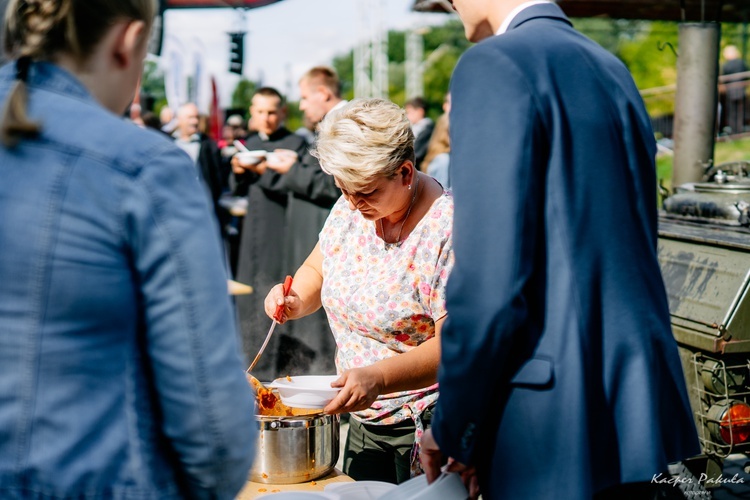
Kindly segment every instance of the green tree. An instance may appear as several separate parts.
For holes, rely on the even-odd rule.
[[[618,20],[592,18],[573,20],[574,26],[584,34],[621,59],[628,68],[638,88],[642,90],[673,85],[676,83],[676,71],[678,35],[678,24],[674,22]],[[644,101],[651,115],[656,116],[674,113],[674,92],[667,91],[659,94],[644,96]]]
[[[147,99],[153,100],[154,105],[153,109],[157,114],[166,103],[166,96],[164,74],[158,66],[156,62],[148,60],[144,62],[144,68],[141,81],[141,91],[143,95],[147,96]]]
[[[332,66],[336,71],[339,76],[341,82],[342,96],[345,99],[352,99],[354,95],[354,60],[353,51],[349,51],[348,53],[336,56],[333,60]]]
[[[237,109],[242,109],[246,113],[250,105],[252,97],[257,87],[256,83],[242,77],[235,88],[232,96],[231,107]]]
[[[442,102],[449,87],[450,77],[457,61],[462,53],[472,45],[465,38],[463,26],[458,19],[449,19],[445,24],[424,29],[423,39],[424,49],[424,97],[430,108],[430,115],[435,119],[442,111]],[[405,102],[406,71],[405,62],[406,31],[394,31],[388,32],[389,86],[389,99],[401,105]],[[338,73],[342,83],[342,94],[347,100],[354,96],[354,51],[350,51],[335,57],[332,64]]]
[[[288,129],[292,131],[295,131],[304,126],[304,116],[302,111],[300,111],[298,102],[287,102],[287,118],[285,124]]]

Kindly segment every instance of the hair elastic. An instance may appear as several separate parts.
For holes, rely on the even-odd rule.
[[[28,78],[29,69],[31,64],[31,56],[22,56],[17,59],[16,64],[16,79],[21,81],[26,82]]]

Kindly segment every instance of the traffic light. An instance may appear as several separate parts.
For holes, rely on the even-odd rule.
[[[238,32],[236,33],[229,33],[230,39],[230,56],[229,71],[242,76],[243,71],[244,53],[244,32]]]

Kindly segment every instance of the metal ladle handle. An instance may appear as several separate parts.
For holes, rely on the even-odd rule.
[[[281,319],[285,305],[283,304],[279,304],[276,309],[273,316],[273,320],[272,324],[260,349],[251,364],[246,371],[246,373],[250,373],[257,363],[260,357],[264,351],[271,337],[276,326]],[[293,281],[292,277],[288,275],[285,280],[283,286],[283,296],[285,297],[289,294]]]

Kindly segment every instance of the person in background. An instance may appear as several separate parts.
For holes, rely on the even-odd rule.
[[[450,188],[449,168],[450,160],[449,114],[442,114],[438,120],[428,146],[427,154],[423,163],[423,168],[426,173],[436,179],[445,188]]]
[[[406,101],[404,107],[413,130],[415,138],[416,167],[423,171],[422,164],[426,155],[429,142],[432,135],[435,124],[427,115],[427,105],[425,100],[421,97],[416,97]]]
[[[726,89],[724,93],[726,109],[726,121],[731,130],[735,135],[744,132],[744,122],[746,93],[747,83],[750,78],[741,74],[749,71],[738,48],[733,45],[727,45],[722,52],[724,63],[721,69],[722,76],[739,75],[725,80],[725,87]]]
[[[142,120],[145,127],[148,128],[159,131],[161,130],[161,124],[159,118],[153,111],[148,111],[142,114]]]
[[[455,197],[454,242],[456,264],[447,287],[447,319],[441,336],[440,392],[431,429],[424,434],[422,449],[428,480],[435,481],[445,456],[453,458],[449,470],[461,471],[476,496],[475,477],[484,499],[647,499],[682,495],[673,485],[654,482],[653,477],[669,478],[668,464],[697,454],[700,450],[677,346],[671,332],[668,301],[657,258],[656,146],[649,118],[631,74],[619,59],[576,31],[555,2],[512,0],[451,0],[474,46],[461,56],[451,80],[451,187]]]
[[[283,185],[283,175],[267,167],[267,163],[273,163],[273,157],[254,165],[242,165],[236,156],[232,160],[235,183],[235,196],[247,196],[247,212],[243,222],[239,247],[237,280],[250,285],[259,291],[268,290],[282,277],[290,272],[286,266],[285,253],[294,235],[290,234],[287,225],[287,211],[289,192]],[[250,104],[250,128],[255,131],[247,138],[245,146],[250,150],[262,150],[270,153],[278,149],[293,151],[301,158],[307,152],[307,144],[302,137],[291,132],[284,125],[287,113],[285,99],[275,88],[263,87],[255,91]],[[244,350],[249,365],[265,339],[267,331],[262,292],[235,298],[240,321]],[[255,366],[253,376],[262,380],[271,380],[278,374],[279,336],[273,335],[261,359],[265,363]]]
[[[317,243],[319,233],[331,209],[341,194],[332,177],[322,170],[318,161],[307,149],[301,157],[290,150],[278,150],[274,162],[267,162],[266,167],[282,175],[279,184],[279,189],[285,189],[290,193],[287,208],[287,231],[290,236],[284,249],[286,274],[300,267]],[[278,358],[274,370],[277,375],[295,374],[324,374],[336,371],[333,361],[336,348],[325,313],[321,310],[275,333],[279,338]],[[320,66],[309,69],[299,81],[300,99],[299,105],[304,114],[306,123],[315,128],[328,113],[347,104],[341,97],[341,85],[337,73],[332,68]],[[261,357],[259,367],[265,363]]]
[[[311,124],[309,119],[307,115],[303,115],[303,125],[298,128],[295,133],[302,136],[308,144],[313,144],[315,140],[315,125]]]
[[[195,171],[201,180],[212,203],[221,234],[225,235],[225,225],[228,220],[228,215],[225,209],[219,205],[219,199],[222,193],[227,189],[226,183],[222,178],[222,165],[221,156],[217,146],[208,136],[200,132],[200,117],[197,107],[194,103],[186,103],[179,107],[177,113],[177,126],[172,136],[176,145],[186,153],[193,162]]]
[[[177,125],[176,115],[173,109],[168,106],[165,106],[160,109],[159,117],[161,124],[161,129],[165,134],[171,135],[174,131]]]
[[[419,471],[416,445],[438,396],[436,384],[440,329],[445,319],[444,290],[453,263],[452,248],[452,198],[435,180],[414,168],[413,132],[402,108],[382,99],[357,99],[328,114],[320,125],[314,153],[343,192],[320,234],[319,242],[294,277],[291,293],[284,299],[281,284],[274,287],[265,299],[265,312],[271,317],[278,305],[286,305],[282,322],[301,318],[323,307],[339,346],[335,356],[339,379],[331,385],[343,389],[323,411],[327,413],[352,412],[344,456],[344,472],[356,480],[375,480],[400,483]],[[307,332],[294,330],[303,337]]]
[[[233,114],[228,117],[221,131],[222,137],[217,142],[217,146],[220,152],[222,160],[222,179],[224,183],[223,187],[232,193],[235,189],[232,176],[231,158],[239,151],[235,145],[235,140],[244,144],[247,137],[247,133],[245,121],[241,115]]]
[[[241,115],[237,114],[233,114],[228,117],[226,121],[226,125],[229,126],[232,132],[232,136],[233,140],[245,140],[247,136],[247,131],[245,121]]]
[[[13,61],[0,69],[0,101],[4,109],[0,122],[0,167],[4,180],[0,185],[0,210],[5,216],[0,233],[0,498],[233,499],[245,483],[255,450],[258,428],[253,416],[253,397],[244,376],[218,236],[213,229],[211,210],[190,159],[161,135],[132,125],[120,119],[139,83],[156,4],[150,0],[9,0],[3,42]]]
[[[445,94],[442,106],[443,112],[445,114],[450,114],[451,108],[451,101],[452,103],[450,91]]]

